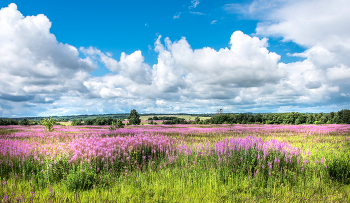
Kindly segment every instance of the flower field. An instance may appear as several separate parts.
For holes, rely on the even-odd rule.
[[[0,201],[6,202],[158,202],[286,202],[314,201],[325,202],[350,202],[350,125],[331,124],[330,125],[228,125],[160,125],[130,126],[112,131],[104,126],[54,126],[54,132],[46,132],[43,126],[0,126]]]

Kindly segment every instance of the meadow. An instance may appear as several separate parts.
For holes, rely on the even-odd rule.
[[[260,125],[256,124],[214,125],[194,125],[153,125],[129,126],[112,131],[106,126],[54,126],[54,132],[47,132],[43,126],[0,126],[0,201],[5,202],[307,202],[311,201],[324,202],[350,202],[350,125],[345,124],[313,125]]]

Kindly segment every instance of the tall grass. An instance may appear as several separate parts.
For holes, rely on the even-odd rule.
[[[160,128],[137,128],[127,136],[127,131],[121,131],[101,133],[90,131],[80,134],[79,128],[69,127],[62,127],[63,130],[69,130],[73,133],[59,132],[54,135],[43,136],[35,129],[22,129],[22,133],[2,135],[0,149],[0,172],[1,176],[0,197],[3,202],[30,201],[97,202],[105,201],[130,202],[223,202],[249,201],[276,202],[293,201],[298,202],[308,200],[331,202],[350,201],[349,172],[349,133],[344,126],[337,125],[322,127],[322,132],[318,126],[307,126],[295,128],[294,126],[249,126],[240,125],[236,127],[222,125],[209,129],[196,126],[173,126],[172,130],[164,131]],[[24,133],[32,131],[37,133]]]

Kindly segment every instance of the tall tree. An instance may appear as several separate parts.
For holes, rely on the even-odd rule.
[[[135,125],[140,125],[141,121],[140,116],[136,110],[134,109],[132,109],[128,118],[130,124]]]

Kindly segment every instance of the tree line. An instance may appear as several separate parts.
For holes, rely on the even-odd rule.
[[[163,120],[163,124],[171,125],[174,124],[255,124],[297,124],[350,124],[350,109],[344,109],[338,112],[322,113],[301,113],[297,112],[281,113],[251,114],[253,113],[227,114],[223,114],[221,111],[208,119],[202,120],[197,116],[194,121],[187,121],[183,118],[179,118],[174,116],[154,116],[148,119],[150,124],[157,124],[152,122],[155,120]],[[122,121],[125,119],[119,118],[118,119],[109,117],[102,118],[101,116],[93,119],[84,119],[84,123],[82,119],[73,119],[71,125],[110,125],[122,127]],[[35,121],[24,118],[19,121],[15,119],[0,119],[0,126],[9,125],[38,125],[40,122]],[[140,125],[141,121],[140,116],[134,108],[127,118],[129,120],[128,124],[133,125]],[[55,121],[57,125],[57,122],[67,121],[66,120],[60,119]]]
[[[304,113],[294,112],[284,113],[250,114],[246,113],[236,114],[218,114],[205,121],[202,121],[202,123],[219,124],[251,124],[255,123],[260,124],[297,124],[295,125],[302,124],[350,124],[350,109],[344,109],[338,112],[322,113]]]

